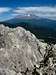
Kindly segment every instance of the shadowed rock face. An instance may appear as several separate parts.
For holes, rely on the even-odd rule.
[[[29,69],[31,71],[34,69],[34,65],[38,66],[37,67],[38,69],[40,65],[39,64],[43,59],[44,61],[44,56],[47,44],[45,43],[40,42],[33,34],[28,31],[27,31],[21,27],[13,28],[14,29],[6,27],[4,25],[0,25],[0,75],[23,75],[23,73],[24,72],[27,70]],[[31,72],[29,73],[27,75],[32,75],[32,73]],[[24,75],[25,75],[27,74],[26,73],[24,73]]]

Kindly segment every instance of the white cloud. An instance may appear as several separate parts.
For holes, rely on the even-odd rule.
[[[6,7],[0,7],[0,15],[2,13],[9,12],[11,9],[12,8]]]
[[[20,7],[16,8],[13,12],[19,15],[25,15],[23,16],[27,15],[27,16],[32,14],[33,15],[40,17],[45,18],[56,20],[56,7],[51,7],[45,6],[41,7],[42,6],[38,7]]]
[[[24,17],[24,16],[27,17],[28,16],[29,18],[31,18],[30,16],[34,16],[34,17],[32,17],[32,18],[39,18],[40,17],[40,18],[47,18],[48,19],[56,20],[56,7],[40,6],[40,7],[18,7],[14,9],[8,7],[0,7],[0,20],[3,20],[3,19],[5,20],[6,19],[14,18],[17,17],[18,14],[18,17],[20,18],[20,17],[22,18],[22,17]],[[35,17],[36,16],[36,17]]]

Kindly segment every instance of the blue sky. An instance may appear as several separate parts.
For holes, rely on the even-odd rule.
[[[30,14],[32,14],[36,16],[50,19],[56,20],[56,0],[0,0],[0,21],[3,21],[11,19],[19,15],[22,16],[28,16],[29,18]]]
[[[8,7],[6,6],[10,7],[23,6],[39,6],[37,5],[41,6],[45,5],[43,6],[47,5],[46,6],[48,5],[52,5],[52,6],[56,5],[56,0],[0,0],[0,6],[3,7]]]

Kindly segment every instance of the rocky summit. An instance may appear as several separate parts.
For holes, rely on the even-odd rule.
[[[56,54],[55,56],[56,49],[56,45],[49,45],[46,43],[44,43],[40,41],[36,38],[34,34],[33,34],[29,31],[28,31],[21,27],[12,28],[6,27],[5,26],[1,24],[0,27],[0,75],[56,75],[56,68],[55,70],[56,65],[55,60],[56,62]]]

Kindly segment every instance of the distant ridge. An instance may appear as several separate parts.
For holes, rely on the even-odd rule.
[[[39,18],[40,19],[21,19],[15,18],[4,22],[0,22],[0,24],[4,24],[5,26],[9,26],[11,28],[17,28],[15,27],[20,26],[30,31],[35,34],[37,38],[45,40],[47,42],[56,43],[56,21],[52,20]]]

